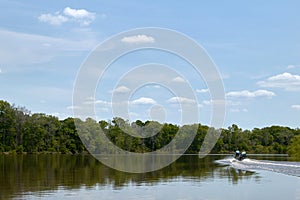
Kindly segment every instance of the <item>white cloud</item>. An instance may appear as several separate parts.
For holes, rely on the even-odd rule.
[[[209,89],[197,89],[196,92],[201,93],[205,93],[209,92]]]
[[[140,98],[132,101],[131,104],[137,105],[144,104],[142,105],[147,104],[156,104],[156,101],[151,98],[143,97]]]
[[[93,98],[88,98],[84,103],[84,104],[89,105],[93,104],[97,105],[106,106],[111,106],[112,104],[112,103],[107,101],[101,100],[96,100]]]
[[[120,86],[118,87],[111,91],[111,92],[116,93],[126,93],[131,91],[128,87],[124,86]]]
[[[112,103],[107,101],[100,100],[96,100],[95,103],[95,104],[104,105],[108,105],[108,106],[112,105]]]
[[[80,107],[78,106],[68,106],[67,109],[69,110],[80,109]]]
[[[90,25],[91,22],[95,20],[96,16],[96,14],[88,11],[84,9],[73,9],[69,7],[66,7],[63,12],[64,14],[72,19],[72,18],[76,21],[80,23],[82,25],[86,26]]]
[[[172,82],[183,83],[187,81],[181,77],[180,78],[179,76],[174,78],[173,77]]]
[[[236,108],[232,108],[231,107],[230,112],[236,112],[234,113],[241,112],[248,112],[248,109],[244,108],[242,109]]]
[[[150,85],[146,85],[145,88],[156,89],[158,89],[163,88],[159,85],[149,84]]]
[[[235,91],[229,92],[225,95],[228,97],[238,97],[236,98],[241,97],[251,98],[260,97],[271,97],[275,96],[275,93],[271,92],[272,91],[262,90],[257,90],[252,92],[247,90],[243,90],[241,91]]]
[[[213,102],[210,100],[204,100],[202,103],[205,105],[209,105]]]
[[[87,97],[86,100],[89,101],[95,101],[95,97],[91,96],[89,97]]]
[[[153,37],[145,35],[133,35],[135,36],[130,36],[122,38],[121,41],[125,43],[154,43],[155,41],[155,39]]]
[[[39,21],[47,23],[58,26],[63,24],[64,23],[71,21],[79,23],[82,26],[87,26],[91,24],[95,19],[96,18],[96,14],[88,11],[84,9],[73,9],[69,7],[65,7],[62,13],[61,12],[57,12],[53,14],[49,13],[45,14],[41,14],[38,18]]]
[[[292,69],[296,67],[295,65],[289,65],[288,64],[287,69]]]
[[[197,102],[193,99],[191,99],[183,97],[173,97],[167,100],[168,103],[184,103],[188,104],[192,103],[196,103]]]
[[[300,110],[300,105],[292,105],[291,108],[293,109]]]
[[[212,106],[218,105],[222,105],[220,106],[224,105],[224,106],[229,102],[224,100],[225,99],[218,99],[220,100],[216,99],[214,100],[210,99],[212,100],[206,100],[202,101],[202,104],[207,106],[210,105],[214,105]]]
[[[242,102],[238,101],[226,100],[226,105],[231,106],[238,106],[242,105]]]
[[[59,14],[54,15],[50,14],[43,14],[38,17],[39,21],[48,23],[52,25],[56,25],[57,26],[62,24],[68,21],[69,19],[66,17]]]
[[[0,67],[0,75],[2,73],[2,69]]]
[[[80,19],[85,18],[89,18],[94,19],[95,17],[95,13],[88,12],[87,10],[83,9],[73,9],[69,7],[66,7],[63,12],[64,12],[65,15],[76,18]]]
[[[299,91],[300,89],[300,76],[298,75],[294,75],[286,72],[284,73],[269,77],[267,80],[263,81],[259,81],[257,84],[262,87],[277,88],[281,88],[288,91]]]

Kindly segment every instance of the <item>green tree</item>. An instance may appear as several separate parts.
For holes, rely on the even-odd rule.
[[[289,155],[298,160],[300,160],[300,135],[299,135],[295,136],[295,137],[291,139],[291,143],[289,145],[287,149],[289,150],[287,151]]]
[[[0,100],[0,140],[2,144],[0,146],[0,151],[9,151],[13,149],[15,149],[16,145],[15,140],[16,136],[15,123],[14,117],[15,119],[15,112],[11,105],[8,102]]]

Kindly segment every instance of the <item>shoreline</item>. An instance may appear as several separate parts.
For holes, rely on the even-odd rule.
[[[33,153],[25,152],[20,152],[22,153],[14,152],[0,152],[0,155],[30,155],[51,154],[68,155],[93,155],[86,151],[85,152],[77,153],[71,153],[53,152],[31,152]],[[214,156],[232,156],[232,153],[216,153],[206,154],[188,153],[186,154],[181,154],[184,155],[194,155],[207,156],[205,155]],[[260,154],[250,153],[246,155],[253,156],[266,156],[283,157],[291,157],[287,154],[263,154],[265,153]],[[178,154],[157,154],[160,155],[180,155]],[[115,154],[118,155],[122,155],[120,154]]]

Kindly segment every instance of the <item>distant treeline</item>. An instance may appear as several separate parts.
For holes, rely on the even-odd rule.
[[[76,129],[75,120],[85,127],[89,131],[101,128],[107,137],[112,142],[122,149],[133,152],[147,152],[154,151],[161,148],[170,143],[181,127],[177,125],[149,121],[143,122],[139,120],[131,123],[120,118],[115,118],[110,121],[101,121],[97,122],[90,118],[83,121],[79,119],[68,118],[64,120],[60,120],[56,117],[40,113],[32,114],[24,107],[18,107],[11,105],[6,101],[0,100],[0,152],[23,153],[21,152],[34,153],[43,152],[76,153],[82,153],[87,151],[80,138]],[[232,126],[221,130],[221,135],[211,153],[231,153],[237,149],[247,151],[248,153],[283,154],[288,153],[296,157],[300,157],[300,129],[293,129],[288,127],[276,126],[261,128],[255,128],[252,130],[243,130],[234,124]],[[198,153],[206,135],[209,127],[201,124],[194,124],[190,125],[185,125],[181,130],[190,130],[196,128],[197,132],[193,142],[185,153]],[[150,137],[135,137],[124,132],[124,127],[129,130],[135,130]],[[158,130],[157,134],[153,134],[154,130]],[[97,142],[94,147],[97,148]]]

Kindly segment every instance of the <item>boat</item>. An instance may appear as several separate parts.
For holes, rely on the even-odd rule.
[[[239,161],[240,161],[244,160],[247,156],[245,151],[244,150],[241,154],[239,150],[237,150],[236,152],[235,150],[234,157],[235,159]]]

